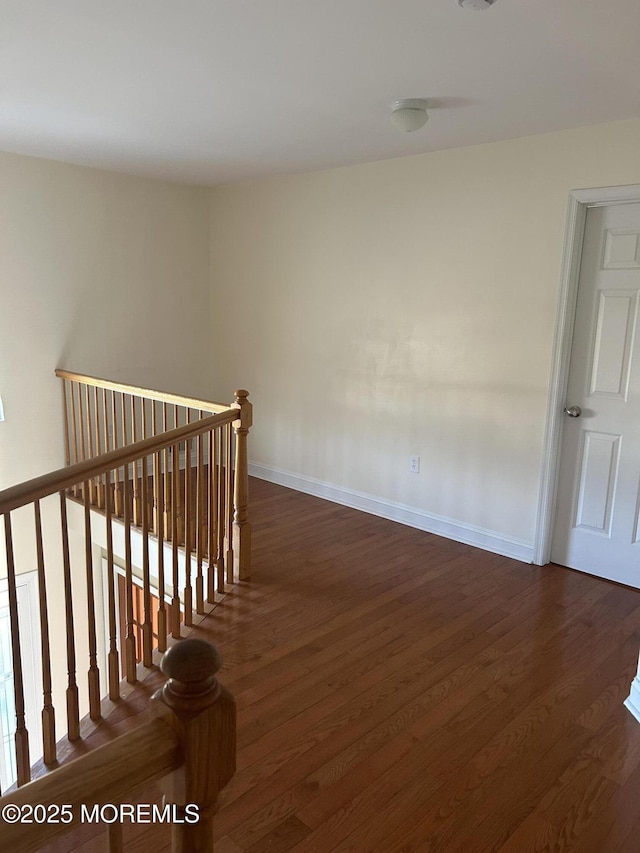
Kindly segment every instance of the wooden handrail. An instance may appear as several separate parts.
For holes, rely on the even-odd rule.
[[[238,417],[237,409],[226,409],[225,411],[126,446],[24,482],[0,491],[0,515],[5,514],[25,505],[93,478],[158,451],[178,444],[187,438],[197,436],[208,432],[214,428],[235,421]]]
[[[214,413],[219,413],[225,411],[229,408],[228,404],[218,403],[156,390],[111,381],[58,368],[54,371],[57,377],[82,384],[161,402]]]

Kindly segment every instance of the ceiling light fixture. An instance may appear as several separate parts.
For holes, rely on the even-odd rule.
[[[403,132],[413,132],[423,127],[426,123],[428,119],[427,108],[427,101],[423,99],[400,99],[395,102],[392,109],[391,120],[392,124],[399,130]]]
[[[476,11],[485,10],[491,7],[497,0],[458,0],[458,4],[463,8],[471,9]]]

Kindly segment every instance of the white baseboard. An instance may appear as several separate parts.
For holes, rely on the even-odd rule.
[[[398,503],[294,473],[268,465],[249,462],[249,474],[255,477],[397,522],[527,563],[533,563],[533,543],[430,513]]]
[[[636,719],[640,722],[640,673],[632,682],[630,695],[624,703],[625,706]]]

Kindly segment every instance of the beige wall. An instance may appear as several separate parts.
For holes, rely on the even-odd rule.
[[[216,382],[222,388],[241,383],[251,390],[256,412],[250,455],[266,475],[282,478],[286,472],[343,488],[383,500],[414,509],[429,527],[429,514],[454,520],[463,529],[493,533],[526,548],[533,540],[567,197],[571,188],[640,183],[640,121],[600,126],[329,171],[223,187],[211,192],[213,328],[217,343]],[[421,455],[421,474],[408,473],[409,455]]]
[[[6,421],[0,424],[0,489],[64,465],[61,417],[61,390],[53,372],[56,366],[185,393],[209,393],[208,277],[209,273],[208,191],[8,154],[0,153],[0,393],[4,400]]]
[[[0,388],[7,420],[0,424],[0,489],[64,465],[61,387],[53,372],[57,365],[100,376],[206,397],[210,395],[209,260],[209,190],[140,179],[36,159],[0,153]],[[54,695],[59,731],[63,730],[66,676],[64,613],[58,502],[54,497],[42,502],[53,658]],[[77,512],[70,514],[70,527],[81,712],[85,714],[88,659],[83,526]],[[36,568],[32,510],[13,512],[17,572],[29,572]],[[97,607],[102,599],[101,566],[95,559]],[[0,577],[6,572],[3,546],[0,550]],[[102,628],[98,627],[98,643],[103,646]],[[21,638],[28,645],[32,637]]]

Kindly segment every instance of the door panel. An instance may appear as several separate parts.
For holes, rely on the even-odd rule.
[[[588,210],[582,256],[566,406],[581,406],[581,417],[567,417],[564,423],[552,557],[555,562],[640,588],[640,542],[638,537],[640,509],[640,361],[638,338],[638,325],[640,293],[640,203],[594,208]]]
[[[616,397],[628,400],[629,377],[637,310],[637,294],[631,291],[600,291],[591,386],[591,394],[597,396]]]
[[[620,436],[592,432],[584,430],[584,446],[579,484],[575,526],[610,536],[613,501],[618,470],[619,448]]]

